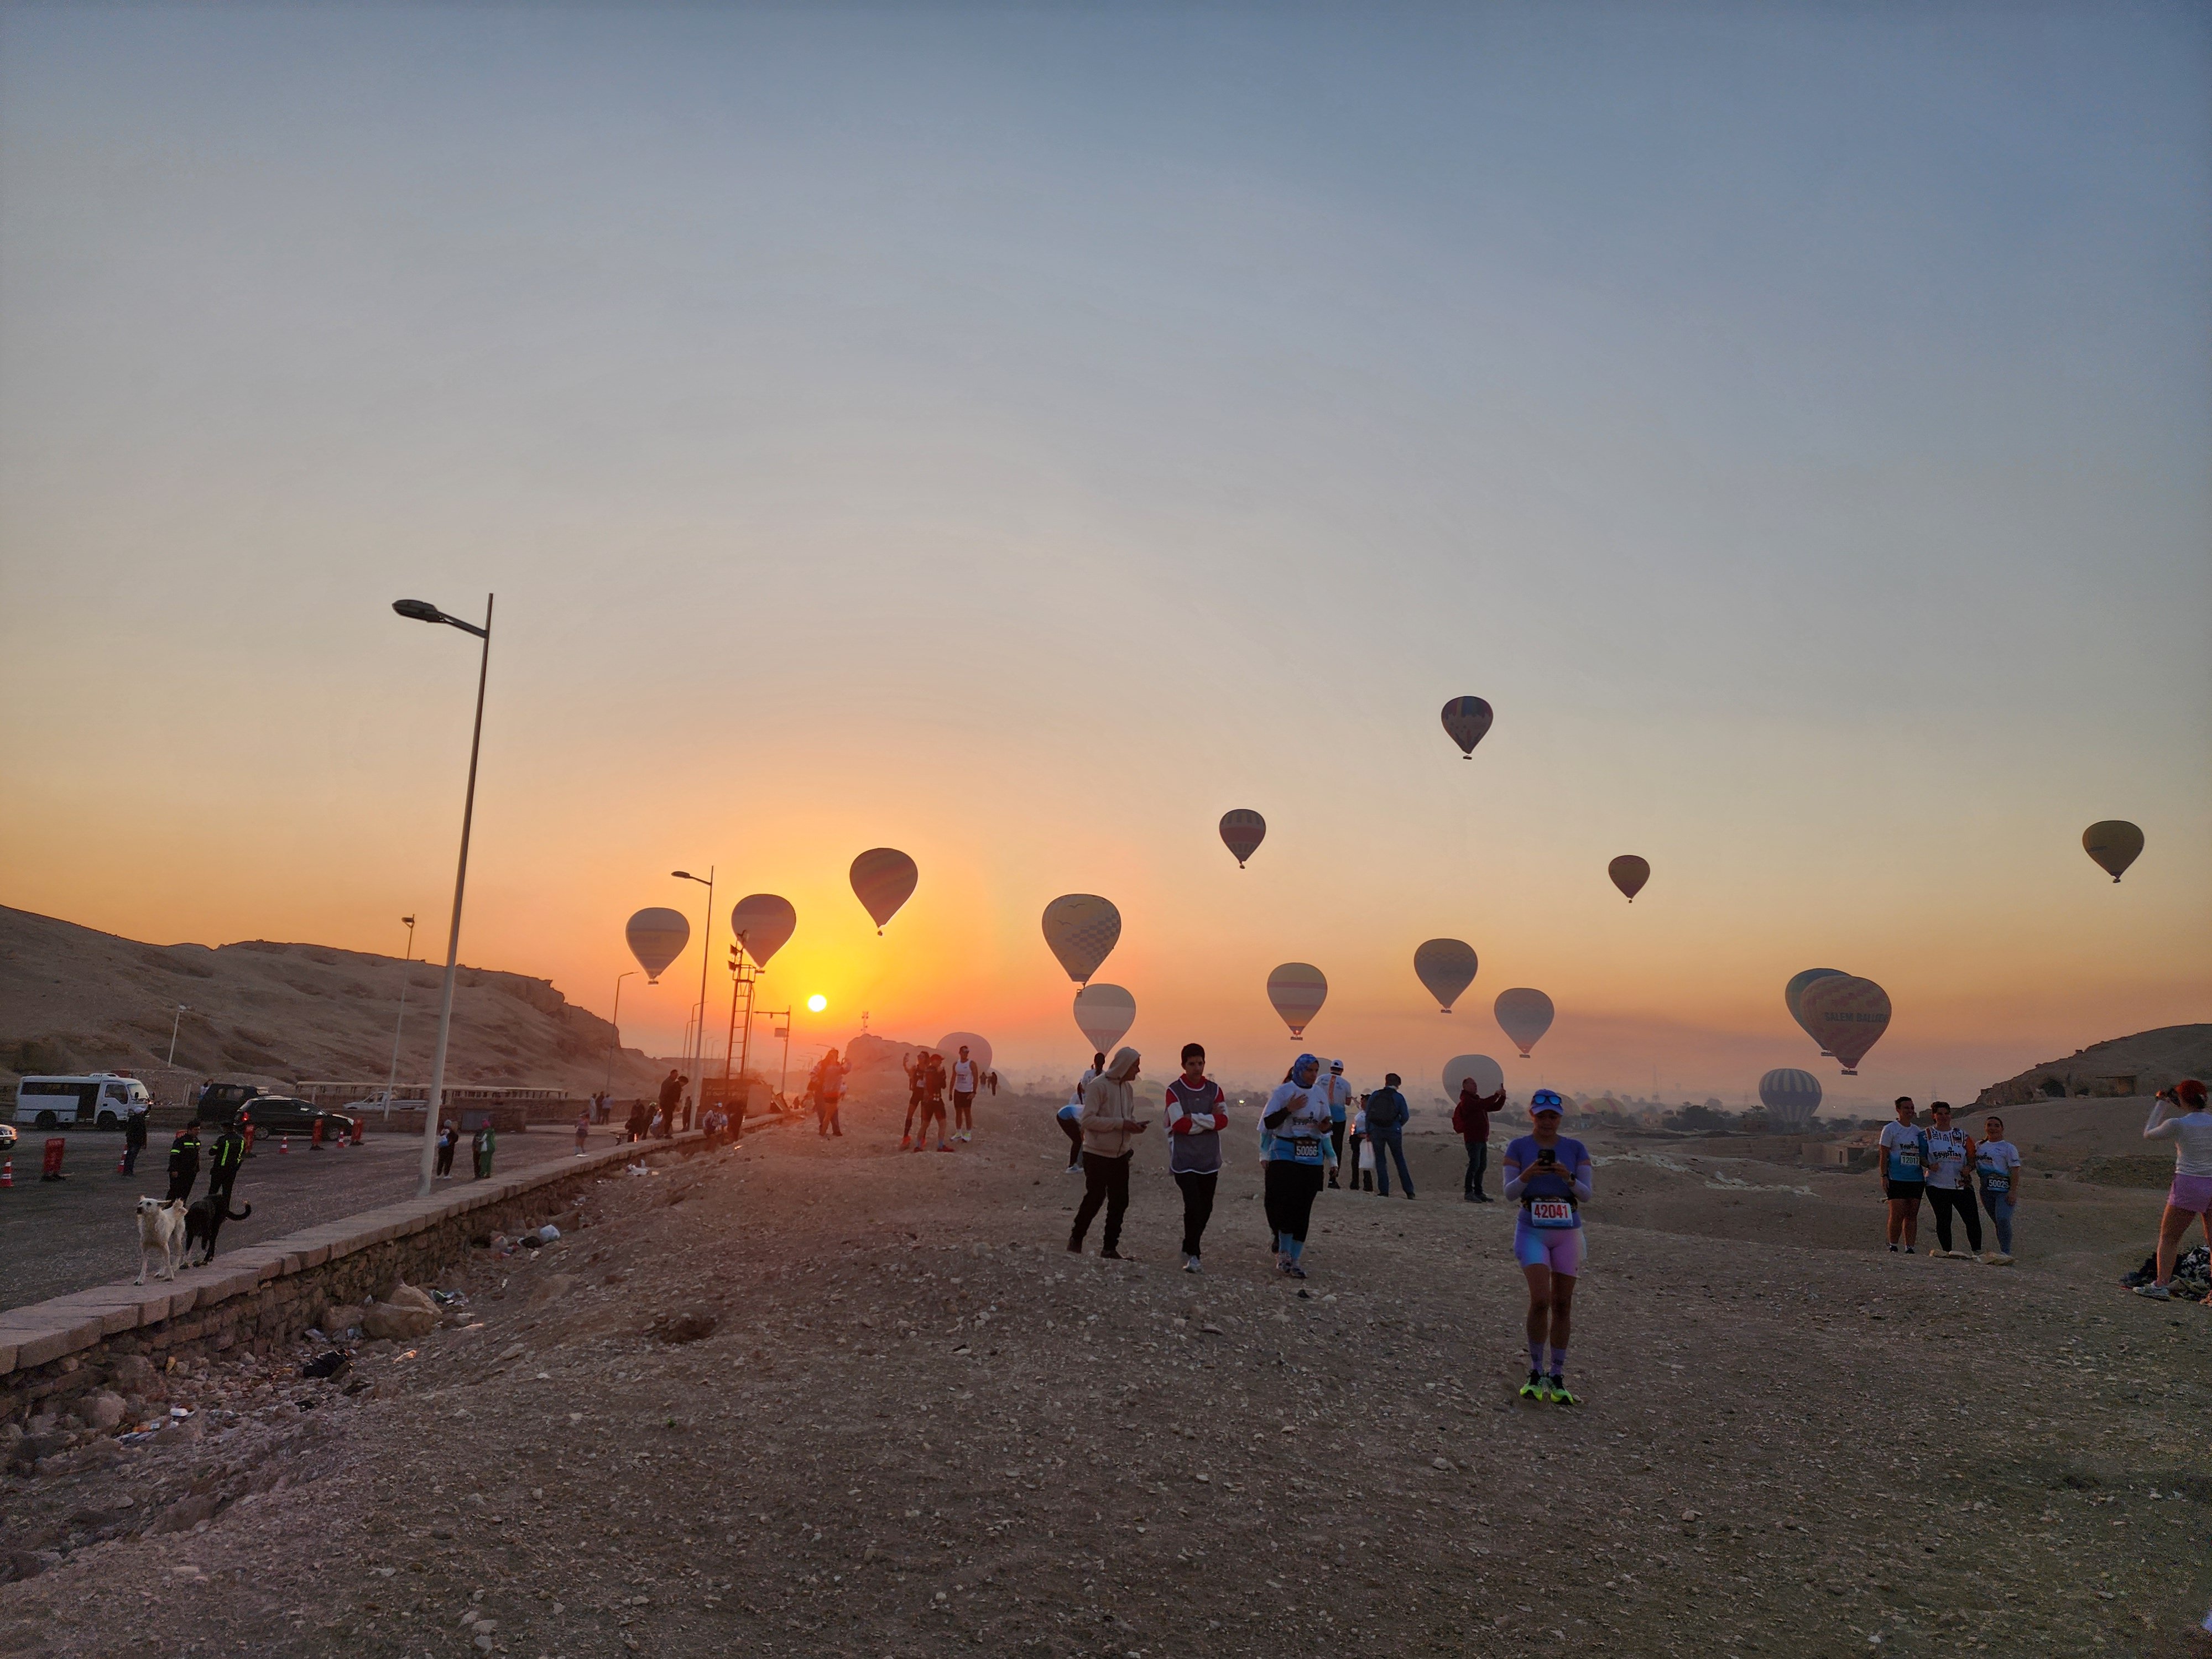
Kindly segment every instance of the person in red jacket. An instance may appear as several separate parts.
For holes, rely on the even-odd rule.
[[[1467,1149],[1468,1159],[1463,1196],[1465,1202],[1493,1202],[1483,1190],[1482,1181],[1486,1169],[1490,1115],[1505,1103],[1506,1093],[1503,1088],[1488,1097],[1482,1096],[1473,1077],[1463,1079],[1452,1119],[1454,1130],[1461,1134]]]
[[[1205,1073],[1206,1051],[1194,1042],[1182,1049],[1182,1072],[1166,1086],[1165,1110],[1170,1170],[1182,1191],[1185,1210],[1182,1249],[1185,1273],[1200,1273],[1202,1237],[1212,1210],[1221,1164],[1220,1134],[1228,1124],[1224,1091]]]

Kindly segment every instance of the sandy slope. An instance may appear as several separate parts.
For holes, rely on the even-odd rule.
[[[1872,1206],[1851,1191],[1755,1192],[1650,1162],[1603,1166],[1575,1352],[1582,1411],[1518,1405],[1520,1280],[1504,1253],[1510,1212],[1457,1203],[1431,1145],[1419,1201],[1329,1194],[1318,1210],[1305,1297],[1267,1271],[1251,1170],[1228,1172],[1202,1279],[1172,1269],[1174,1188],[1141,1158],[1125,1263],[1063,1251],[1073,1190],[1043,1103],[988,1111],[973,1151],[898,1155],[881,1112],[860,1113],[843,1142],[779,1129],[708,1165],[599,1186],[585,1225],[540,1261],[479,1259],[461,1274],[481,1327],[362,1357],[363,1394],[228,1364],[167,1382],[211,1427],[105,1468],[6,1484],[3,1548],[46,1571],[0,1590],[0,1652],[516,1655],[1384,1654],[2184,1653],[2212,1595],[2201,1543],[2212,1490],[2199,1449],[2212,1390],[2212,1310],[2145,1304],[2100,1281],[2144,1232],[2153,1194],[2037,1196],[2076,1238],[2057,1267],[2027,1230],[2018,1269],[1894,1258],[1871,1249]],[[685,1310],[714,1316],[705,1340],[672,1346],[650,1333]]]
[[[210,1074],[276,1085],[296,1079],[382,1079],[388,1074],[404,965],[397,959],[316,945],[253,941],[218,946],[145,945],[32,913],[0,907],[0,1082],[12,1107],[15,1073],[100,1067],[128,1069],[169,1089]],[[456,1083],[506,1082],[587,1093],[605,1084],[611,1026],[569,1002],[548,981],[464,966],[458,981],[448,1079]],[[441,964],[415,963],[400,1075],[418,1084],[428,1075]],[[639,1051],[617,1054],[614,1087],[620,1095],[647,1093],[659,1079]],[[178,1028],[177,1073],[164,1073],[174,1009],[179,1002],[191,1007]]]

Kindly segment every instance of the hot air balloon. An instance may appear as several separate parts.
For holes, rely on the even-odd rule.
[[[626,938],[634,956],[647,975],[649,983],[657,983],[659,975],[684,951],[689,942],[689,921],[680,912],[664,907],[652,907],[636,912],[626,925]]]
[[[1117,944],[1121,929],[1121,914],[1111,902],[1097,895],[1063,895],[1048,904],[1042,917],[1045,940],[1071,979],[1085,984]]]
[[[2112,820],[2094,823],[2083,833],[2082,844],[2087,854],[2118,883],[2125,870],[2139,857],[2144,845],[2144,835],[2138,826],[2128,821]]]
[[[1433,939],[1419,945],[1413,957],[1414,973],[1440,1005],[1440,1012],[1449,1014],[1455,1000],[1475,978],[1478,969],[1477,952],[1465,942],[1452,939]]]
[[[1808,1129],[1822,1098],[1821,1085],[1813,1074],[1798,1068],[1771,1069],[1762,1076],[1758,1085],[1761,1101],[1766,1108],[1771,1126],[1784,1133],[1801,1133]]]
[[[918,882],[918,867],[908,855],[894,848],[880,848],[868,850],[855,857],[850,869],[850,882],[854,893],[877,924],[878,934],[911,895]]]
[[[1803,1022],[1826,1053],[1841,1060],[1844,1075],[1856,1075],[1857,1064],[1885,1032],[1891,1016],[1891,1006],[1885,990],[1872,981],[1845,974],[1817,979],[1804,989],[1799,1001]]]
[[[794,908],[781,896],[768,894],[751,894],[738,902],[731,914],[731,930],[756,965],[763,969],[795,929],[797,919]]]
[[[1647,860],[1638,855],[1625,854],[1612,859],[1607,867],[1610,878],[1632,903],[1636,895],[1648,883],[1651,869]]]
[[[1264,840],[1267,826],[1262,814],[1249,809],[1235,809],[1224,814],[1219,822],[1219,833],[1222,840],[1238,861],[1240,869]]]
[[[935,1051],[945,1056],[949,1066],[957,1059],[959,1048],[963,1045],[969,1048],[970,1060],[976,1066],[979,1078],[991,1070],[994,1051],[991,1043],[980,1035],[970,1031],[954,1031],[944,1036],[935,1047]]]
[[[1820,1036],[1808,1022],[1802,1010],[1802,999],[1806,988],[1820,980],[1830,977],[1845,976],[1844,970],[1820,968],[1804,970],[1792,976],[1785,987],[1785,1003],[1793,1019],[1817,1042],[1820,1041]],[[1828,1056],[1828,1050],[1823,1046],[1820,1051],[1824,1057]]]
[[[1491,727],[1494,714],[1490,705],[1480,696],[1467,696],[1454,698],[1444,705],[1441,716],[1445,731],[1463,750],[1463,758],[1471,758],[1472,751]]]
[[[1297,1038],[1324,1003],[1328,992],[1327,980],[1320,969],[1308,963],[1294,963],[1279,965],[1268,975],[1266,989],[1272,1006],[1286,1024],[1293,1038]]]
[[[1133,996],[1123,988],[1103,983],[1085,986],[1074,995],[1073,1010],[1077,1024],[1095,1051],[1111,1054],[1115,1045],[1133,1026],[1137,1009]]]
[[[1549,996],[1537,989],[1515,987],[1500,994],[1494,1006],[1495,1017],[1501,1028],[1515,1043],[1522,1057],[1526,1058],[1553,1023],[1555,1010]]]
[[[1456,1103],[1463,1080],[1472,1078],[1480,1093],[1486,1097],[1493,1096],[1504,1087],[1504,1075],[1499,1063],[1487,1055],[1469,1054],[1457,1056],[1447,1062],[1443,1073],[1444,1093],[1448,1102]]]

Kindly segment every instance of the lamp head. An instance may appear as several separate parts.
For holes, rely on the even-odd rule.
[[[403,599],[394,602],[392,608],[400,616],[421,622],[436,623],[446,620],[444,614],[434,605],[418,599]]]

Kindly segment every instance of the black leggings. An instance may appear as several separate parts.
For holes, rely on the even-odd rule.
[[[1184,1255],[1194,1258],[1201,1255],[1201,1241],[1213,1207],[1218,1177],[1218,1171],[1206,1173],[1177,1172],[1174,1177],[1182,1194],[1184,1206],[1184,1226],[1182,1249]]]
[[[1269,1160],[1265,1174],[1265,1201],[1269,1225],[1278,1237],[1285,1233],[1302,1245],[1306,1238],[1313,1203],[1323,1187],[1323,1170],[1319,1164],[1304,1164],[1288,1160]]]
[[[1070,1158],[1072,1165],[1080,1161],[1082,1151],[1082,1133],[1079,1119],[1059,1118],[1055,1120],[1066,1133],[1070,1142]]]
[[[1954,1212],[1963,1219],[1970,1249],[1977,1254],[1982,1252],[1983,1242],[1978,1208],[1971,1188],[1944,1188],[1930,1185],[1925,1189],[1931,1206],[1940,1248],[1948,1252],[1953,1249],[1952,1218]]]
[[[1128,1200],[1131,1154],[1112,1157],[1085,1152],[1081,1156],[1085,1180],[1085,1194],[1073,1220],[1069,1243],[1070,1250],[1079,1250],[1091,1223],[1103,1203],[1106,1212],[1102,1239],[1103,1251],[1115,1252]]]

